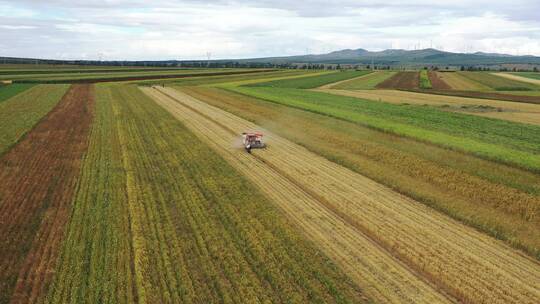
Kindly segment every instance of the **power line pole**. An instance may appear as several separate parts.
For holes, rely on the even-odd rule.
[[[211,54],[212,53],[208,51],[206,52],[207,62],[207,67],[210,67]]]

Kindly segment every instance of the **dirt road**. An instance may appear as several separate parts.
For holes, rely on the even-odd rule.
[[[339,95],[398,104],[406,103],[411,104],[441,106],[447,106],[446,110],[500,119],[524,123],[540,125],[540,105],[535,104],[476,98],[469,98],[439,95],[412,92],[393,90],[351,90],[315,89],[317,91]],[[467,108],[466,106],[490,106],[491,108],[485,109],[478,111],[476,107]]]
[[[242,131],[261,129],[254,124],[197,100],[181,92],[168,88],[143,88],[145,92],[192,130],[255,184],[332,259],[378,302],[395,303],[442,303],[456,300],[472,303],[537,303],[540,299],[540,266],[537,261],[525,256],[494,239],[478,232],[368,179],[323,158],[287,140],[263,130],[267,138],[268,149],[254,151],[251,156],[233,145]]]

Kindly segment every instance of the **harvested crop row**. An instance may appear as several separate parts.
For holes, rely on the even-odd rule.
[[[135,281],[138,301],[151,303],[290,302],[314,302],[325,303],[348,302],[361,303],[365,301],[363,293],[323,255],[297,233],[253,186],[166,111],[160,107],[134,86],[110,86],[110,90],[122,152],[123,166],[126,170],[126,184],[133,250]]]
[[[449,90],[452,88],[440,77],[440,73],[433,71],[429,71],[428,74],[429,79],[433,90]]]
[[[87,137],[92,119],[93,103],[91,86],[85,85],[72,87],[53,110],[20,142],[0,159],[0,303],[7,303],[10,299],[14,302],[34,302],[41,298],[53,273],[65,226],[70,214],[72,198],[79,174],[81,159],[87,147]]]
[[[68,89],[68,85],[39,85],[21,93],[1,103],[0,104],[0,157],[14,145],[48,113],[59,101]]]
[[[540,259],[540,236],[536,232],[540,223],[540,175],[488,161],[469,155],[371,129],[359,125],[318,114],[296,109],[216,88],[200,87],[179,87],[180,90],[198,99],[241,117],[305,147],[309,150],[420,201],[455,218],[505,241]]]
[[[540,268],[538,263],[526,257],[498,241],[454,221],[418,203],[399,195],[388,189],[340,166],[330,162],[290,142],[272,134],[268,134],[270,147],[264,151],[256,151],[256,157],[263,161],[299,186],[327,208],[370,237],[374,242],[388,249],[395,256],[438,286],[462,301],[474,303],[534,303],[540,300]],[[224,126],[238,133],[244,130],[257,129],[253,124],[170,89],[159,89],[172,96],[176,96],[175,100],[184,105],[176,113],[185,123],[193,128],[212,128],[212,132],[206,133],[210,140],[220,143],[220,138],[226,135],[221,130]],[[463,273],[468,273],[467,279],[463,280]],[[228,141],[235,137],[230,132]],[[205,113],[203,117],[196,113]],[[171,100],[165,104],[172,104]]]
[[[408,268],[394,258],[355,227],[349,223],[340,215],[333,212],[332,207],[321,204],[320,199],[293,179],[285,176],[264,159],[260,159],[249,156],[239,149],[232,147],[231,143],[236,139],[237,135],[189,108],[178,103],[174,100],[152,89],[144,88],[146,93],[205,140],[238,170],[244,174],[254,183],[275,203],[284,210],[287,216],[298,226],[329,256],[372,297],[379,301],[390,303],[420,303],[447,302],[447,300],[434,289],[411,273]],[[189,100],[189,96],[180,96],[176,93],[168,91],[184,101]],[[249,125],[244,128],[253,130],[257,126]],[[207,112],[208,115],[224,115]],[[270,140],[274,146],[277,142]]]
[[[466,111],[466,106],[483,107],[487,109],[483,111],[474,111],[468,112],[469,114],[506,120],[522,123],[540,125],[540,106],[534,104],[504,101],[500,100],[479,99],[451,96],[428,94],[417,92],[412,92],[392,90],[366,90],[362,91],[332,90],[323,90],[323,92],[344,96],[355,97],[369,100],[386,102],[396,104],[404,104],[429,105],[443,107],[442,109],[460,112]]]
[[[380,83],[375,87],[378,89],[419,89],[419,72],[407,71],[409,72],[399,72],[386,80]]]

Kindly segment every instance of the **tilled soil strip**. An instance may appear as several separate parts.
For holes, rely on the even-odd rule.
[[[437,90],[450,90],[451,88],[447,83],[438,76],[437,72],[433,71],[429,71],[428,74],[429,79],[432,85],[432,89]]]
[[[376,88],[381,89],[419,89],[419,72],[406,71],[408,72],[399,72],[382,82],[377,85]]]
[[[39,300],[54,272],[55,263],[61,243],[65,225],[69,218],[72,200],[80,170],[83,155],[87,149],[90,126],[93,118],[94,99],[93,85],[73,85],[55,108],[20,142],[0,159],[0,303],[27,303]]]
[[[144,90],[200,136],[205,139],[219,152],[263,189],[268,188],[267,195],[277,197],[273,200],[284,209],[297,208],[294,214],[286,212],[294,218],[303,217],[297,221],[298,225],[310,226],[307,233],[315,237],[315,241],[351,275],[356,277],[369,294],[381,302],[391,302],[399,297],[402,302],[432,302],[443,301],[443,292],[449,293],[461,301],[471,303],[538,303],[540,299],[540,268],[539,263],[502,243],[364,177],[314,154],[291,142],[266,131],[269,149],[253,151],[256,158],[231,146],[237,136],[226,129],[239,133],[248,130],[261,130],[256,125],[170,88]],[[286,192],[308,195],[307,199],[297,200]],[[279,201],[275,192],[283,193]],[[428,288],[436,285],[440,290]],[[425,285],[426,280],[434,285]]]

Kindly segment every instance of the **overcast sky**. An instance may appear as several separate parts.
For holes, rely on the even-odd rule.
[[[205,59],[209,51],[212,59],[242,58],[321,53],[348,48],[353,49],[383,50],[389,48],[411,49],[432,47],[448,51],[463,52],[477,51],[540,56],[540,0],[409,1],[405,5],[403,1],[385,0],[380,1],[328,0],[301,1],[289,0],[240,0],[236,1],[218,0],[205,1],[193,0],[182,1],[164,0],[143,1],[139,0],[28,0],[0,1],[0,56],[66,59],[140,60],[181,59]]]

